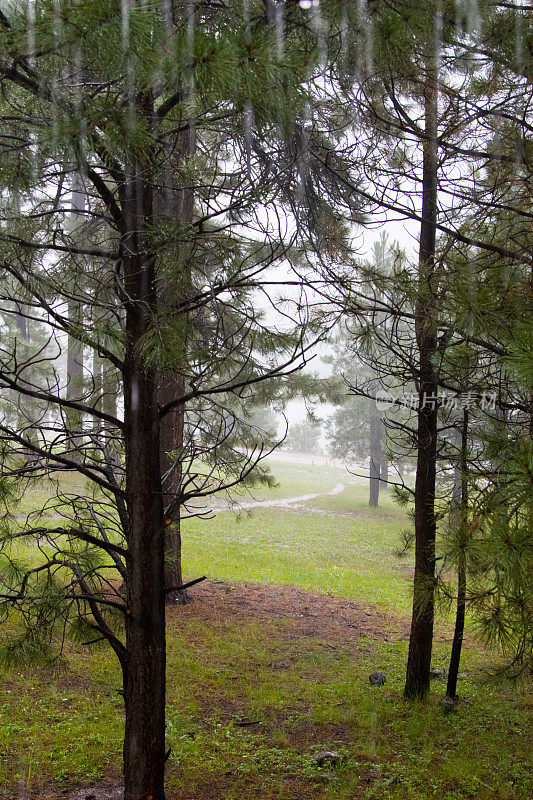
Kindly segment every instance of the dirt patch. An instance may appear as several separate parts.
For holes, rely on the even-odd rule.
[[[388,614],[379,607],[337,597],[331,594],[305,590],[286,585],[227,582],[210,580],[197,585],[191,592],[194,602],[187,606],[172,606],[167,608],[168,625],[179,625],[183,619],[195,619],[207,622],[218,622],[245,619],[250,620],[293,620],[298,622],[297,637],[314,636],[332,644],[343,643],[365,637],[381,642],[409,634],[409,621],[392,613]]]
[[[67,786],[61,786],[57,784],[52,784],[37,794],[39,795],[23,793],[17,796],[16,800],[123,800],[124,795],[122,782],[119,776],[110,776],[92,785],[80,788],[75,788]]]
[[[74,794],[68,795],[68,800],[123,800],[123,790],[121,785],[114,784],[109,782],[105,782],[89,789],[80,789]]]

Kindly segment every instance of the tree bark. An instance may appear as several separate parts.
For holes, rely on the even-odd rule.
[[[157,444],[158,424],[155,376],[144,374],[130,361],[126,392],[126,493],[130,525],[128,533],[126,638],[127,664],[124,687],[126,716],[124,746],[125,800],[164,800],[165,718],[165,679],[166,657],[164,589],[164,526]]]
[[[458,519],[459,525],[460,547],[457,568],[458,580],[457,604],[454,634],[450,659],[446,695],[453,700],[456,696],[457,681],[463,641],[466,606],[466,555],[465,550],[468,539],[468,491],[467,468],[468,436],[468,409],[464,409],[461,436],[461,442],[459,472],[460,491],[459,498],[459,512]]]
[[[435,496],[438,412],[437,397],[438,383],[433,361],[437,346],[437,334],[435,320],[435,303],[432,283],[435,277],[435,257],[437,210],[438,132],[438,97],[436,65],[429,68],[424,87],[425,131],[427,138],[424,143],[422,186],[422,218],[419,253],[419,279],[416,309],[416,337],[419,355],[419,404],[417,426],[417,465],[415,485],[415,572],[411,632],[404,694],[406,698],[423,698],[429,692],[434,616],[435,552],[436,523],[435,518]]]
[[[165,715],[165,681],[166,655],[164,590],[164,526],[157,447],[158,426],[153,375],[145,375],[131,363],[126,392],[126,491],[130,525],[128,534],[126,635],[127,665],[124,684],[126,720],[125,724],[124,757],[125,800],[164,800]]]
[[[154,260],[147,251],[143,235],[153,221],[153,190],[145,180],[145,165],[137,164],[132,166],[123,194],[123,205],[125,222],[123,267],[126,290],[126,349],[123,372],[124,399],[126,495],[128,513],[127,560],[126,663],[124,667],[125,728],[124,749],[124,800],[164,800],[165,728],[165,681],[166,659],[164,585],[164,561],[165,539],[159,456],[159,413],[157,399],[158,375],[155,367],[145,365],[140,344],[155,316],[157,301]]]

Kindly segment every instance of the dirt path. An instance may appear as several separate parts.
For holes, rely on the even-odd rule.
[[[331,495],[337,495],[343,492],[345,488],[345,484],[340,483],[330,491],[303,495],[290,498],[279,498],[270,500],[256,501],[252,501],[238,504],[238,509],[249,509],[259,507],[271,507],[280,508],[291,507],[319,497]],[[228,505],[227,508],[233,507]]]

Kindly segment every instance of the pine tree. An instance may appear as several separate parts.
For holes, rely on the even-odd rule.
[[[279,379],[304,363],[310,338],[320,335],[301,301],[275,296],[269,302],[286,313],[283,328],[276,332],[264,319],[264,310],[277,265],[300,264],[317,247],[326,261],[345,227],[335,211],[335,187],[318,165],[311,172],[305,151],[313,134],[306,121],[309,98],[303,84],[313,67],[316,38],[300,25],[302,10],[296,5],[287,21],[284,53],[271,45],[277,34],[267,7],[257,2],[243,19],[241,7],[184,4],[121,4],[114,0],[52,4],[43,0],[32,5],[32,19],[15,4],[0,14],[3,155],[0,176],[3,193],[18,190],[21,213],[2,218],[0,260],[15,293],[2,296],[3,305],[15,297],[27,322],[35,318],[48,330],[51,352],[45,360],[53,375],[43,387],[29,380],[14,357],[13,339],[5,340],[0,359],[0,387],[22,398],[33,398],[53,409],[50,423],[32,426],[32,434],[1,420],[3,481],[22,489],[19,453],[30,450],[39,461],[31,479],[51,478],[55,483],[54,507],[63,521],[50,526],[44,509],[19,529],[5,532],[2,541],[2,602],[22,612],[20,646],[29,641],[43,645],[64,629],[85,630],[87,640],[106,638],[122,666],[125,712],[124,771],[126,800],[164,798],[165,728],[165,594],[187,587],[166,585],[167,521],[196,499],[230,487],[249,477],[264,450],[243,451],[238,445],[234,417],[226,412],[225,396],[245,401],[256,386],[271,378]],[[65,345],[78,342],[77,364],[92,364],[96,352],[104,392],[99,403],[100,377],[74,385],[63,373]],[[46,539],[47,549],[37,567],[18,565],[10,549],[13,534],[31,541]],[[70,187],[78,175],[83,179],[85,224],[82,238],[67,224],[72,213]],[[162,428],[185,409],[183,453],[175,433],[162,447]],[[69,471],[88,481],[89,489],[81,494],[64,490],[59,471]],[[172,154],[192,125],[197,139],[194,152],[174,163]],[[175,215],[176,196],[193,186],[194,212]],[[162,484],[162,470],[168,465],[175,473]],[[120,382],[121,402],[114,402],[116,382]],[[163,399],[166,380],[175,382]],[[40,353],[32,354],[32,365],[39,365]]]
[[[419,358],[417,374],[406,368],[410,380],[415,378],[419,395],[416,500],[417,548],[413,621],[406,687],[407,697],[422,697],[428,690],[435,587],[435,509],[437,464],[439,453],[437,388],[446,388],[446,376],[440,372],[447,347],[457,339],[476,339],[475,333],[451,309],[450,279],[445,272],[446,262],[469,249],[469,257],[494,263],[496,276],[502,276],[502,269],[519,269],[523,259],[530,260],[519,236],[507,237],[503,223],[505,210],[522,227],[527,213],[503,179],[510,172],[521,187],[528,172],[525,141],[526,130],[514,108],[528,101],[523,80],[530,74],[526,44],[518,57],[509,45],[524,18],[519,9],[483,2],[477,19],[453,1],[427,4],[422,11],[418,3],[374,3],[366,7],[366,48],[358,59],[356,50],[361,41],[361,8],[353,9],[354,25],[339,26],[339,56],[331,68],[331,85],[336,87],[340,104],[351,103],[354,168],[350,183],[355,195],[364,199],[366,215],[381,212],[383,221],[392,215],[420,223],[418,278],[409,294],[413,306],[404,312],[395,304],[389,304],[389,314],[416,322],[416,348]],[[361,271],[356,269],[352,293],[345,291],[353,308],[371,314],[372,299],[361,288]],[[506,140],[506,119],[510,124],[509,149],[494,146],[492,130],[498,127],[501,142]],[[524,25],[522,41],[529,42],[528,24]],[[496,97],[501,106],[496,114],[491,107]],[[406,366],[414,361],[403,351]],[[518,160],[521,176],[513,169]],[[509,66],[516,74],[509,80]],[[484,169],[491,178],[484,182]],[[490,214],[497,211],[497,218],[490,220]],[[501,298],[501,287],[494,296]]]

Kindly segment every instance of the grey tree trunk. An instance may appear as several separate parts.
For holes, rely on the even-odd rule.
[[[97,409],[103,410],[103,361],[96,350],[94,349],[92,363],[92,376],[94,399],[94,404]],[[97,441],[103,446],[102,436],[103,426],[102,422],[98,417],[94,417],[92,434]]]
[[[25,316],[21,305],[17,302],[15,316],[17,331],[17,350],[19,362],[24,362],[28,356],[29,344],[29,334],[27,320]],[[18,416],[18,427],[21,431],[27,424],[27,419],[23,409],[25,402],[23,398],[19,395],[17,398]]]
[[[67,376],[66,395],[68,400],[80,400],[83,395],[83,363],[84,349],[78,337],[69,335],[67,345]],[[71,197],[71,217],[70,224],[73,230],[78,228],[82,225],[86,202],[85,191],[82,179],[78,172],[75,172],[72,178]],[[72,456],[75,460],[83,458],[80,449],[83,445],[83,421],[81,413],[71,408],[67,414],[67,418],[70,435],[70,446],[72,450]],[[68,302],[68,314],[69,324],[74,325],[78,330],[83,324],[83,305],[73,297]],[[70,288],[70,294],[75,295],[79,286],[73,283]],[[79,281],[79,276],[76,270],[76,277]]]
[[[101,378],[102,386],[102,410],[109,415],[116,418],[118,415],[118,402],[121,389],[118,370],[112,365],[108,361],[103,367]],[[112,467],[117,466],[119,461],[120,444],[118,433],[109,423],[103,421],[102,428],[102,442],[105,449],[105,453]]]

